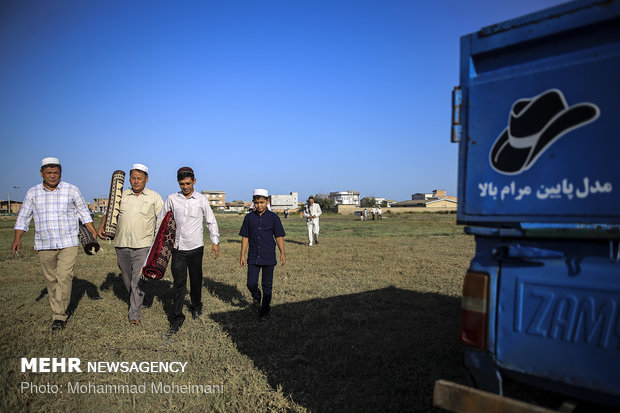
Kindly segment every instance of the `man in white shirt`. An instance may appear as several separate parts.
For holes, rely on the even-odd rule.
[[[67,310],[71,297],[74,264],[78,251],[79,218],[96,240],[97,234],[86,204],[78,188],[61,180],[62,168],[57,157],[43,158],[40,171],[43,182],[29,189],[24,199],[14,227],[15,232],[12,250],[14,256],[18,254],[22,246],[21,238],[29,228],[30,221],[34,217],[35,227],[34,249],[37,250],[42,271],[45,278],[49,300],[53,313],[52,331],[64,329],[68,317]]]
[[[196,181],[193,170],[188,167],[182,167],[177,172],[177,178],[181,191],[168,196],[158,217],[158,223],[162,220],[168,211],[172,210],[176,223],[176,232],[174,248],[172,252],[171,269],[173,280],[173,313],[170,320],[169,334],[174,334],[179,330],[185,319],[183,312],[183,307],[187,286],[187,275],[189,271],[190,285],[190,293],[192,309],[192,316],[195,320],[202,315],[202,303],[201,299],[202,285],[202,262],[204,250],[203,229],[202,219],[206,222],[212,244],[211,252],[216,259],[220,254],[219,245],[219,232],[217,223],[206,196],[196,192],[194,188]]]
[[[128,317],[130,325],[139,325],[141,321],[145,285],[141,280],[141,270],[147,257],[150,247],[153,243],[158,215],[162,208],[163,202],[161,197],[157,192],[145,188],[148,178],[148,167],[142,164],[134,164],[130,172],[130,180],[131,188],[123,191],[118,217],[117,232],[115,238],[115,248],[118,265],[121,271],[123,282],[129,294],[129,304]],[[104,228],[106,217],[104,216],[98,229],[99,236],[104,239]]]
[[[314,199],[311,195],[308,199],[308,204],[305,209],[303,214],[307,221],[308,234],[309,246],[313,246],[313,240],[317,245],[319,242],[319,217],[322,213],[320,206],[314,202]]]

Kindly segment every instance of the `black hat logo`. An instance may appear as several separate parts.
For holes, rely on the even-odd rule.
[[[598,118],[600,111],[596,105],[589,103],[579,103],[569,108],[561,91],[557,89],[550,89],[535,97],[516,100],[512,106],[508,125],[497,138],[489,154],[491,167],[501,174],[514,175],[527,170],[534,165],[538,158],[556,141],[565,134],[572,130],[585,125]]]

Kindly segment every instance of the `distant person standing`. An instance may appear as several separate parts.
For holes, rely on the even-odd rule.
[[[319,217],[322,213],[320,206],[314,202],[314,199],[311,195],[308,199],[308,203],[304,211],[304,217],[306,217],[308,232],[309,247],[313,245],[313,241],[317,244],[319,244]]]
[[[368,212],[367,208],[364,208],[363,213],[362,211],[363,216],[363,220],[366,221],[368,217]]]
[[[156,192],[145,187],[148,181],[148,167],[142,164],[134,164],[130,172],[130,180],[131,188],[123,191],[118,217],[117,232],[115,238],[115,249],[119,266],[124,284],[129,294],[129,304],[128,317],[130,325],[139,325],[141,321],[145,284],[141,279],[141,270],[145,262],[154,238],[158,215],[164,205],[161,196]],[[104,216],[98,228],[99,236],[104,239],[104,229],[106,217]]]
[[[194,187],[196,180],[193,169],[186,167],[181,167],[177,172],[177,180],[181,191],[168,196],[158,217],[158,223],[164,218],[168,211],[173,211],[176,224],[176,233],[174,247],[172,252],[171,269],[173,280],[173,312],[170,322],[169,334],[174,334],[179,330],[185,319],[183,312],[183,307],[187,290],[187,279],[189,271],[190,287],[190,294],[192,309],[192,317],[197,320],[202,314],[202,306],[201,296],[203,280],[202,263],[204,250],[203,227],[203,218],[208,228],[212,245],[211,252],[216,260],[220,256],[219,241],[219,231],[217,223],[206,196],[195,191]]]
[[[65,327],[68,316],[66,312],[71,298],[73,271],[79,243],[79,221],[81,221],[96,240],[97,234],[89,210],[78,188],[71,184],[61,181],[62,168],[58,158],[48,157],[42,160],[40,172],[43,182],[29,189],[24,199],[14,227],[15,231],[12,252],[16,256],[22,245],[21,240],[24,233],[28,230],[31,219],[35,220],[35,230],[34,249],[38,251],[39,261],[46,283],[49,300],[53,315],[52,330],[59,330]]]
[[[381,220],[382,218],[382,209],[380,205],[377,209],[377,211],[378,219]]]
[[[284,211],[285,218],[288,218],[289,216],[289,209],[287,208],[285,208]]]
[[[375,220],[375,216],[377,211],[376,209],[377,208],[373,206],[371,210],[372,218],[372,220]]]

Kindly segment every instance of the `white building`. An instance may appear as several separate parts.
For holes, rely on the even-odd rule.
[[[298,192],[290,192],[290,195],[271,195],[271,210],[283,211],[286,207],[291,211],[297,210],[298,206]]]
[[[411,200],[428,200],[433,198],[433,194],[431,193],[416,193],[411,196]]]
[[[416,193],[411,196],[411,200],[431,200],[435,199],[444,198],[446,197],[446,191],[442,189],[437,189],[430,193]]]
[[[387,200],[383,197],[365,197],[360,200],[360,204],[363,204],[368,205],[369,202],[372,206],[374,200],[374,205],[379,206],[381,206],[384,201],[386,201]]]
[[[347,190],[349,191],[330,192],[329,197],[334,203],[334,205],[353,205],[359,207],[360,205],[360,192],[351,190]]]
[[[244,212],[247,208],[244,202],[245,201],[238,200],[234,200],[236,201],[228,202],[226,204],[226,210],[230,212],[235,212],[240,213]]]

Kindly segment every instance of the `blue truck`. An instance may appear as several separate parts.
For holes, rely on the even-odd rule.
[[[460,85],[453,92],[452,140],[459,143],[458,205],[457,220],[475,238],[476,250],[464,280],[461,339],[465,345],[465,367],[476,390],[443,381],[436,382],[435,405],[452,411],[475,411],[494,403],[503,403],[506,383],[522,383],[550,394],[565,395],[571,404],[592,403],[620,409],[620,1],[578,0],[490,26],[461,38]]]

